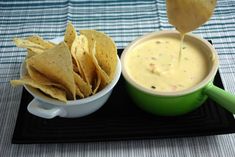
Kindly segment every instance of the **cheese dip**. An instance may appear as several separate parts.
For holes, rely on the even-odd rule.
[[[209,63],[208,58],[203,52],[203,51],[191,43],[184,41],[182,48],[181,57],[179,58],[180,43],[180,39],[176,37],[159,37],[144,42],[134,47],[131,51],[127,56],[125,63],[126,70],[130,77],[138,84],[144,87],[155,91],[164,92],[170,92],[181,91],[185,89],[189,88],[197,84],[204,79],[209,72],[210,66],[206,65]]]

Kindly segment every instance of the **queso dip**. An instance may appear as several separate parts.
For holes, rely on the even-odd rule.
[[[144,87],[155,91],[164,92],[172,92],[184,90],[193,86],[197,84],[203,80],[209,72],[209,68],[211,67],[206,64],[210,63],[207,56],[200,49],[194,45],[186,41],[183,43],[181,55],[179,59],[180,39],[173,37],[159,37],[144,42],[134,47],[126,57],[125,65],[127,72],[132,79],[138,84]]]

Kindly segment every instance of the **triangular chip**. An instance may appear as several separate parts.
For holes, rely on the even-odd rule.
[[[67,46],[64,42],[61,42],[61,43],[53,48],[50,49],[45,51],[45,52],[38,55],[33,56],[26,61],[29,66],[31,66],[39,72],[46,75],[48,79],[49,79],[53,82],[60,84],[70,91],[70,95],[68,95],[69,100],[70,99],[75,99],[76,92],[74,79],[73,74],[73,68],[71,56],[69,50]]]
[[[46,94],[50,95],[51,97],[59,100],[65,102],[67,101],[66,96],[66,95],[65,91],[62,90],[53,86],[44,85],[37,82],[32,79],[28,76],[25,76],[19,80],[12,80],[10,81],[12,86],[24,85],[28,85],[34,88],[40,89],[40,90]]]
[[[69,89],[66,89],[63,85],[53,82],[43,74],[38,71],[33,67],[28,64],[27,63],[26,61],[26,66],[27,72],[30,77],[31,78],[35,81],[43,85],[47,85],[54,86],[63,90],[66,91],[67,95],[71,94],[69,93],[71,92],[67,90]]]
[[[93,86],[93,83],[96,76],[96,66],[95,66],[89,53],[88,42],[87,38],[83,35],[81,35],[77,37],[75,41],[77,41],[72,45],[76,45],[75,51],[74,53],[76,58],[75,58],[79,64],[81,68],[83,75],[84,73],[84,77],[83,79],[91,85]]]
[[[79,87],[76,85],[76,95],[80,98],[84,98],[84,96]]]
[[[92,92],[91,86],[81,78],[78,74],[74,72],[73,75],[74,73],[74,79],[76,84],[85,97],[89,96]]]
[[[72,44],[71,49],[70,51],[73,58],[73,64],[74,68],[73,66],[74,71],[78,72],[84,80],[86,80],[84,72],[81,67],[79,60],[76,56],[76,52],[78,48],[78,43],[79,43],[77,35],[76,36]]]
[[[13,40],[14,44],[15,43],[17,47],[26,48],[27,48],[27,53],[28,51],[27,58],[29,58],[34,55],[39,54],[44,52],[45,48],[38,44],[25,39],[15,38]]]
[[[92,93],[93,95],[99,91],[101,83],[101,75],[98,69],[96,71],[97,76],[94,83],[94,87]]]
[[[28,65],[28,60],[26,60],[26,67],[28,75],[34,80],[41,84],[48,85],[49,85],[50,81],[51,82],[48,78],[38,71],[32,66],[29,64]]]
[[[38,53],[30,49],[27,49],[27,56],[25,57],[29,58],[33,56],[38,54]]]
[[[167,12],[168,18],[170,23],[176,27],[176,29],[182,33],[186,33],[192,31],[200,26],[204,23],[209,20],[213,13],[213,11],[216,5],[217,0],[168,0],[166,1],[167,7]]]
[[[28,40],[32,42],[41,46],[46,49],[52,48],[56,45],[52,43],[45,40],[41,37],[37,35],[32,35],[34,36],[27,37],[27,41]]]
[[[75,61],[76,60],[72,59],[73,61],[73,71],[80,74],[81,76],[80,71],[78,68],[77,63],[74,63]]]
[[[74,27],[71,22],[68,22],[66,29],[66,31],[64,37],[64,42],[68,45],[69,49],[70,51],[71,49],[71,47],[75,39],[75,38],[77,35],[76,31]]]
[[[26,48],[33,48],[42,50],[46,49],[44,47],[40,45],[25,39],[15,38],[14,37],[13,41],[16,45],[17,47]]]
[[[93,50],[94,42],[96,42],[96,52],[95,56],[97,60],[99,65],[106,73],[109,77],[111,81],[112,80],[115,74],[116,67],[117,63],[117,49],[115,44],[113,40],[105,34],[101,32],[99,32],[95,30],[81,30],[80,33],[81,34],[86,36],[87,38],[88,39],[90,52]]]
[[[100,86],[102,88],[107,85],[110,81],[110,79],[108,75],[106,73],[99,65],[97,60],[95,56],[96,52],[96,42],[95,42],[92,50],[90,54],[91,54],[92,59],[97,69],[97,73],[99,73],[98,77],[99,76],[101,80],[99,87]],[[98,90],[97,88],[96,90]]]
[[[65,34],[64,41],[68,46],[73,59],[72,58],[73,62],[73,69],[81,75],[83,79],[85,79],[85,75],[81,68],[79,61],[76,58],[76,54],[75,54],[77,50],[77,43],[79,42],[78,39],[77,33],[75,28],[74,27],[70,21],[67,25]]]

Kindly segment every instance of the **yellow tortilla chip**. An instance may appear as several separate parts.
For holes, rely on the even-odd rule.
[[[91,53],[90,53],[92,57],[92,59],[97,69],[97,73],[99,73],[99,76],[101,80],[100,87],[101,88],[102,88],[107,85],[110,81],[110,79],[108,75],[106,73],[99,65],[97,60],[95,56],[96,52],[96,42],[95,42]]]
[[[77,35],[76,31],[74,27],[71,22],[68,22],[66,29],[66,31],[64,37],[64,42],[68,45],[69,49],[70,51],[71,49],[71,47]]]
[[[39,45],[28,40],[18,38],[14,38],[13,41],[16,45],[17,47],[26,48],[33,48],[43,50],[45,49],[43,46]]]
[[[77,42],[73,44],[76,45],[75,54],[76,59],[78,62],[81,68],[83,75],[84,73],[84,77],[83,79],[91,85],[93,86],[93,83],[96,76],[96,66],[95,66],[89,53],[88,42],[87,38],[85,36],[81,35],[74,41],[78,41]]]
[[[100,88],[101,80],[101,75],[99,71],[98,70],[97,68],[96,72],[97,76],[95,82],[94,83],[94,87],[92,93],[93,95],[98,92],[99,88]]]
[[[61,42],[61,43],[53,48],[46,50],[45,52],[38,55],[33,56],[27,59],[27,64],[35,69],[42,74],[45,74],[50,81],[60,84],[66,88],[70,93],[68,96],[69,99],[75,99],[76,95],[76,89],[74,80],[73,71],[72,59],[69,50],[67,46],[64,42]]]
[[[39,36],[38,35],[34,35],[26,38],[27,40],[39,45],[46,49],[49,49],[54,47],[56,45],[52,43],[45,40]]]
[[[115,44],[112,39],[105,34],[94,30],[81,30],[80,33],[81,34],[86,36],[87,38],[88,39],[90,52],[93,51],[94,44],[96,41],[96,52],[95,56],[97,60],[99,65],[106,73],[109,77],[111,81],[112,80],[115,74],[117,62],[117,49]]]
[[[35,88],[39,89],[46,94],[50,95],[51,97],[59,100],[65,102],[67,101],[66,97],[66,93],[62,90],[58,88],[51,86],[41,84],[35,81],[28,76],[25,76],[19,80],[11,80],[10,82],[12,86],[24,85],[28,85],[34,88]]]
[[[17,38],[16,38],[13,40],[17,47],[26,48],[27,48],[27,52],[28,52],[27,56],[28,58],[34,55],[39,54],[44,52],[45,48],[44,48],[40,45],[39,45],[36,43],[34,43],[28,40]]]
[[[28,75],[34,80],[41,84],[48,85],[49,85],[50,81],[51,82],[48,78],[38,71],[33,67],[32,66],[28,64],[27,59],[26,62],[26,67]]]
[[[29,58],[35,55],[43,53],[45,50],[34,48],[28,48],[27,51],[27,58]]]
[[[170,23],[176,27],[176,29],[182,33],[186,33],[192,31],[200,26],[204,23],[209,20],[213,13],[213,11],[216,5],[217,0],[168,0],[166,1],[167,7],[167,12],[169,23]]]
[[[84,96],[79,87],[76,85],[76,95],[80,98],[84,98]]]
[[[27,60],[26,62],[26,66],[27,72],[30,77],[31,78],[35,81],[43,85],[47,85],[54,86],[63,90],[66,91],[67,95],[69,95],[70,91],[67,90],[63,85],[53,82],[47,78],[48,77],[38,71],[33,67],[28,64],[27,65]]]
[[[81,76],[80,71],[77,66],[75,62],[74,64],[75,60],[73,59],[72,58],[73,62],[73,71],[80,74]]]
[[[81,78],[78,74],[74,72],[73,75],[74,73],[74,79],[77,86],[80,90],[82,94],[86,97],[90,95],[92,92],[91,86]]]
[[[84,80],[86,80],[84,72],[81,67],[79,60],[76,56],[76,52],[78,48],[78,43],[79,43],[77,35],[76,36],[72,44],[71,49],[70,51],[73,58],[74,66],[74,70],[78,72]]]
[[[27,58],[29,58],[37,54],[39,54],[34,51],[30,49],[27,49]]]
[[[70,50],[71,56],[72,54],[73,66],[74,70],[79,73],[82,77],[84,79],[85,79],[85,75],[81,68],[80,64],[76,57],[76,53],[77,49],[78,38],[76,30],[72,24],[73,23],[69,22],[66,29],[64,40],[65,42],[68,46]]]

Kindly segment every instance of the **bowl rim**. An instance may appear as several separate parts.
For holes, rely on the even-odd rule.
[[[90,102],[94,101],[102,97],[112,90],[114,88],[118,81],[121,75],[121,71],[122,67],[121,66],[121,62],[118,56],[117,54],[117,63],[114,77],[112,81],[104,88],[95,94],[85,98],[74,100],[68,100],[67,102],[63,102],[49,97],[44,94],[46,99],[43,98],[31,89],[35,89],[38,92],[43,93],[36,89],[27,85],[24,85],[25,89],[36,99],[41,101],[44,102],[55,105],[69,106],[86,104]],[[20,76],[22,79],[22,76],[26,73],[25,62],[27,60],[24,60],[21,65],[20,70]],[[64,38],[59,37],[51,40],[54,42],[56,43]]]
[[[219,63],[218,55],[214,47],[206,40],[197,35],[190,33],[185,34],[185,38],[183,39],[189,38],[193,38],[193,39],[198,41],[204,45],[209,49],[211,54],[212,54],[213,58],[212,68],[211,69],[207,76],[200,82],[196,85],[190,88],[181,91],[171,92],[164,92],[154,91],[136,83],[130,76],[126,70],[125,66],[126,56],[130,51],[132,49],[137,45],[142,42],[145,41],[152,39],[155,37],[164,36],[176,35],[180,35],[178,31],[174,30],[162,30],[160,31],[152,32],[139,37],[135,39],[135,40],[128,44],[121,55],[122,73],[123,76],[127,82],[136,88],[136,89],[148,94],[158,96],[164,96],[171,97],[182,96],[190,94],[204,87],[210,82],[212,81],[218,69]]]

